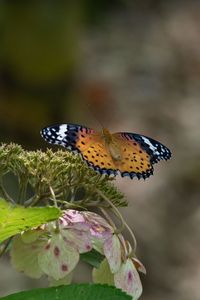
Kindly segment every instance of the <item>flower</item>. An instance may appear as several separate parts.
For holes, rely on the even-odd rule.
[[[93,269],[93,278],[94,282],[98,283],[102,283],[113,284],[117,287],[127,292],[127,294],[131,295],[133,300],[137,300],[141,296],[142,292],[142,286],[138,272],[140,271],[146,274],[145,268],[141,262],[133,255],[133,252],[129,242],[124,240],[123,235],[113,233],[113,235],[107,239],[104,243],[104,253],[106,258],[101,264],[99,269]]]
[[[63,215],[55,222],[51,222],[43,225],[38,228],[30,230],[13,238],[13,245],[11,249],[11,255],[12,263],[18,271],[24,272],[26,274],[31,277],[38,278],[43,274],[47,275],[51,278],[58,280],[64,278],[73,271],[79,261],[80,253],[92,251],[94,239],[104,240],[113,234],[112,233],[111,226],[100,216],[94,213],[74,210],[63,210]]]
[[[62,216],[57,221],[48,223],[14,237],[11,250],[11,255],[12,263],[18,271],[21,271],[31,277],[38,278],[45,273],[49,278],[51,284],[63,283],[68,284],[72,279],[72,273],[79,261],[81,253],[89,252],[93,248],[103,254],[105,258],[101,263],[99,268],[93,270],[93,280],[97,283],[106,283],[120,288],[132,296],[132,300],[137,300],[140,296],[142,292],[142,286],[138,271],[145,273],[146,271],[143,265],[135,256],[129,242],[124,239],[121,233],[116,233],[113,227],[103,218],[99,215],[95,213],[87,211],[80,211],[69,209],[64,211]]]
[[[141,296],[142,292],[142,286],[139,275],[135,266],[132,259],[128,257],[121,265],[119,269],[114,275],[114,282],[116,287],[120,288],[126,292],[127,292],[127,294],[131,295],[133,300],[136,300]]]

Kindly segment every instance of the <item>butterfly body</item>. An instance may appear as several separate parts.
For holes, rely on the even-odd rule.
[[[115,161],[120,161],[122,159],[122,155],[121,151],[120,146],[114,138],[113,134],[110,133],[108,129],[104,128],[102,130],[102,136],[104,140],[105,144],[105,146],[110,154],[111,158]]]
[[[60,124],[44,128],[41,132],[42,137],[49,143],[63,146],[69,150],[80,154],[84,161],[92,168],[101,174],[114,175],[121,173],[121,177],[128,176],[132,179],[136,176],[138,179],[142,178],[146,178],[153,174],[153,164],[162,159],[168,160],[171,156],[171,153],[169,149],[159,142],[145,136],[134,133],[119,132],[111,134],[108,129],[103,128],[101,132],[97,132],[92,129],[80,125],[68,124]]]

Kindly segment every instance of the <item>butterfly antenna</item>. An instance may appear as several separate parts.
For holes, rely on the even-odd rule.
[[[96,114],[89,103],[86,103],[87,108],[90,113],[95,121],[100,125],[101,129],[105,128],[105,127],[98,117],[97,116]]]

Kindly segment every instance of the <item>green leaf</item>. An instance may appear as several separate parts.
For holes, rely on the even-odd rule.
[[[58,300],[97,300],[131,300],[132,298],[122,291],[111,286],[95,284],[72,284],[74,285],[56,287],[43,289],[37,289],[18,293],[7,296],[0,299],[3,300],[45,300],[43,299],[53,300],[57,299]]]
[[[16,205],[15,207],[1,198],[0,199],[0,242],[1,242],[23,231],[36,227],[40,226],[40,225],[59,218],[61,216],[61,212],[58,208],[54,207],[41,207],[25,208],[22,206]]]
[[[95,250],[93,249],[89,252],[80,254],[80,259],[85,262],[96,268],[98,268],[100,264],[104,258],[104,256]]]

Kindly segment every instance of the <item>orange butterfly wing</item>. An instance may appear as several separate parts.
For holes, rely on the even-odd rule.
[[[152,174],[153,174],[153,167],[151,161],[151,156],[144,150],[142,148],[138,142],[133,140],[124,138],[121,134],[122,133],[116,133],[112,135],[113,139],[113,141],[119,145],[121,154],[121,160],[115,163],[122,176],[122,177],[127,176],[131,177],[131,178],[135,177],[135,176],[139,178],[143,177],[144,179]]]
[[[162,159],[170,159],[171,155],[171,151],[165,146],[159,142],[149,137],[134,133],[121,132],[112,134],[110,134],[108,130],[103,129],[103,134],[96,132],[92,129],[80,125],[72,124],[57,124],[42,129],[41,132],[42,137],[48,142],[52,144],[60,145],[73,152],[78,152],[90,167],[102,174],[113,175],[117,175],[118,171],[121,173],[121,176],[128,176],[132,179],[133,177],[146,178],[153,174],[153,167],[152,165]]]
[[[96,133],[94,132],[90,134],[82,132],[79,136],[77,141],[76,146],[79,150],[81,153],[82,158],[86,161],[88,165],[94,169],[102,174],[106,174],[110,175],[112,174],[117,175],[117,171],[116,166],[111,156],[103,138],[101,133]]]
[[[103,174],[111,175],[112,174],[117,175],[119,170],[122,176],[122,177],[127,176],[131,178],[135,177],[141,178],[141,177],[145,178],[150,176],[153,172],[153,168],[150,162],[150,155],[146,153],[136,141],[127,140],[122,137],[120,133],[116,133],[112,135],[113,141],[120,149],[121,156],[121,160],[116,160],[111,156],[108,145],[106,143],[101,133],[96,133],[94,132],[90,133],[82,132],[79,136],[77,141],[76,146],[80,151],[83,159],[87,162],[88,165],[97,171]]]

